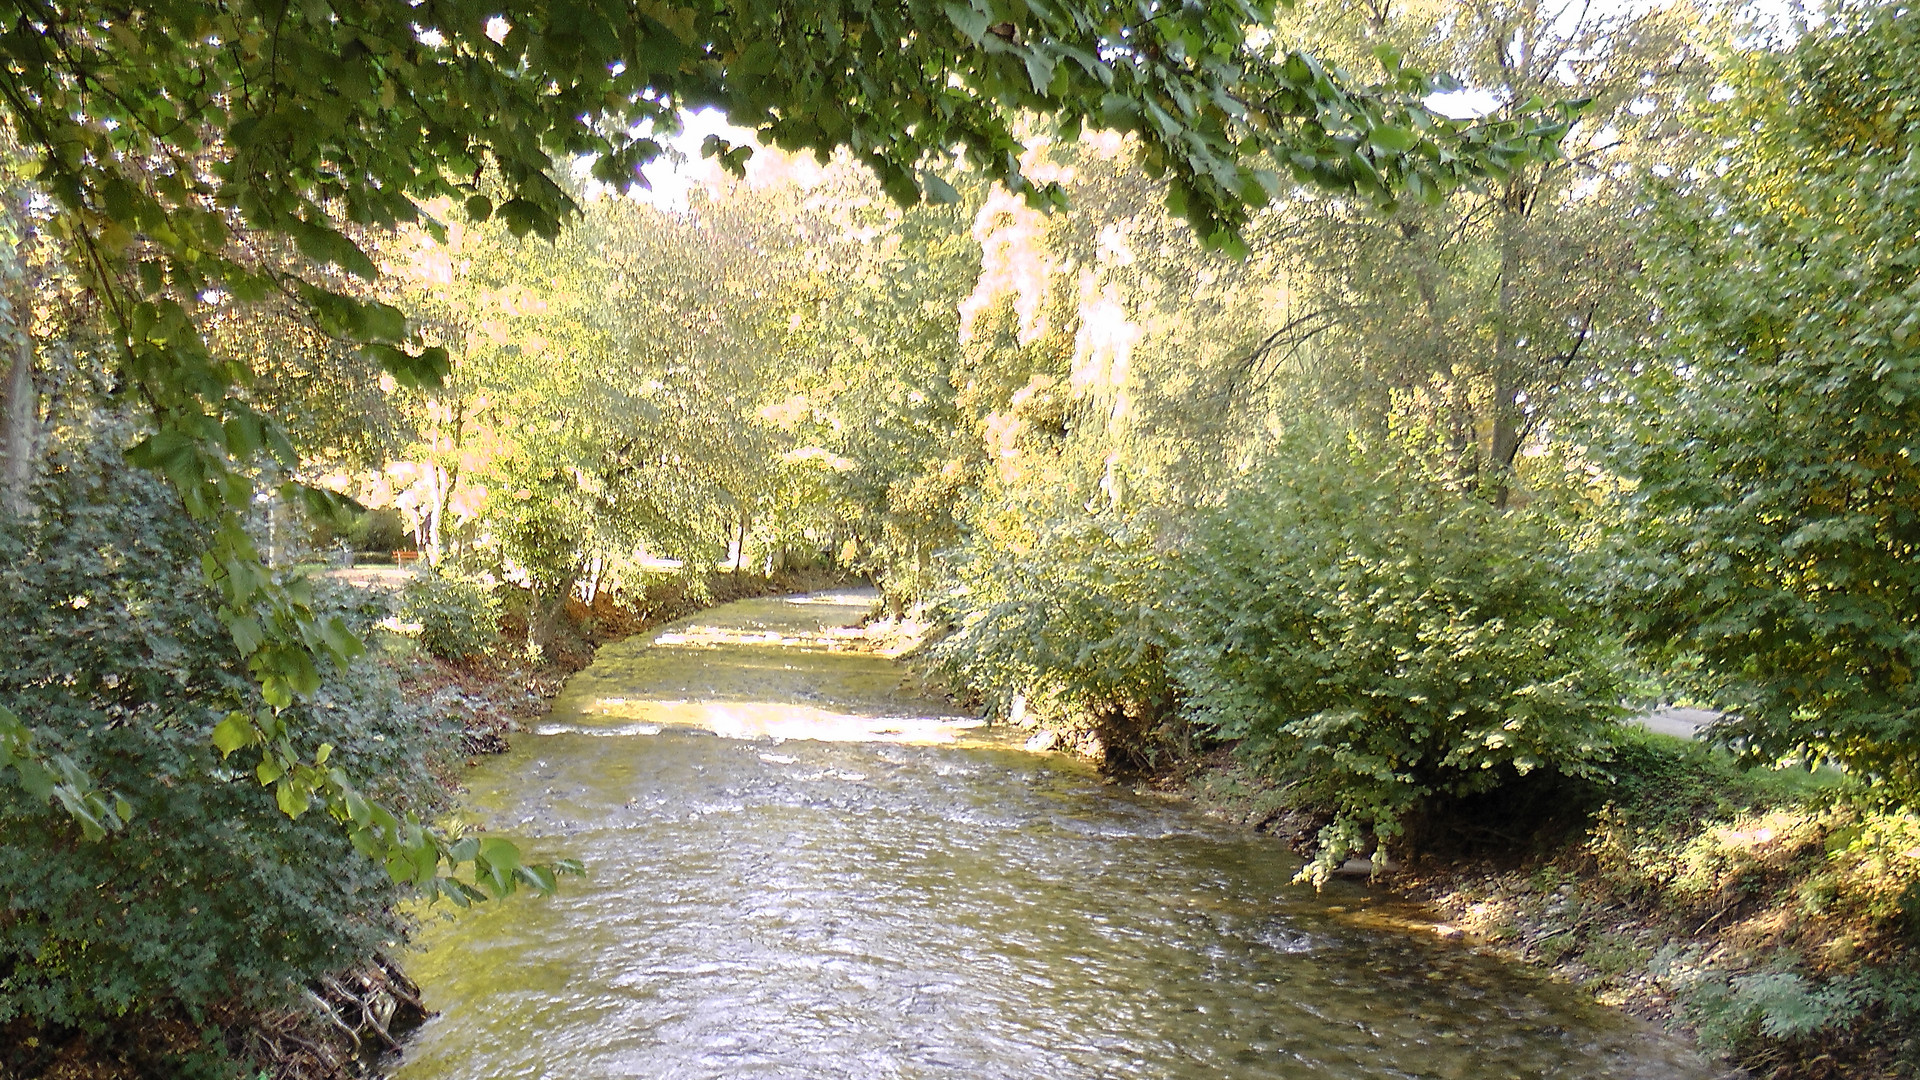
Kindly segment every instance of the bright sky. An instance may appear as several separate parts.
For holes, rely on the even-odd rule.
[[[683,132],[662,141],[669,151],[641,169],[649,187],[631,189],[633,198],[670,212],[683,212],[689,207],[688,197],[694,187],[718,179],[721,170],[715,161],[700,158],[700,148],[708,135],[719,135],[737,145],[744,144],[756,146],[755,158],[749,160],[749,170],[770,151],[758,145],[754,131],[729,124],[720,110],[709,108],[682,113]],[[608,189],[596,182],[587,181],[589,196],[604,195]],[[584,177],[588,166],[584,159],[575,164],[576,171]]]

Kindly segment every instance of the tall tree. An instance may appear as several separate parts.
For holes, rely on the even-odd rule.
[[[1721,149],[1717,167],[1676,178],[1665,187],[1646,242],[1647,278],[1657,310],[1631,357],[1644,373],[1622,387],[1627,420],[1609,450],[1610,463],[1628,478],[1619,609],[1641,642],[1669,649],[1701,672],[1701,691],[1737,717],[1722,730],[1748,752],[1770,760],[1795,754],[1838,759],[1895,801],[1920,798],[1920,472],[1914,435],[1920,428],[1920,328],[1914,236],[1920,232],[1920,128],[1910,104],[1920,92],[1920,25],[1897,4],[1848,3],[1782,53],[1759,49],[1734,54],[1720,74],[1732,97],[1698,119]]]
[[[1639,169],[1691,164],[1682,110],[1710,87],[1702,17],[1688,4],[1623,12],[1578,1],[1477,0],[1463,5],[1353,4],[1307,20],[1305,31],[1329,47],[1396,49],[1456,73],[1464,85],[1457,108],[1511,110],[1543,97],[1591,99],[1560,157],[1504,168],[1427,205],[1411,203],[1383,216],[1366,204],[1306,191],[1281,206],[1257,244],[1280,247],[1288,264],[1291,316],[1253,358],[1257,367],[1296,358],[1324,392],[1370,426],[1382,429],[1411,422],[1427,429],[1463,477],[1504,503],[1521,447],[1578,406],[1604,355],[1594,338],[1632,319],[1639,298],[1629,283],[1636,264],[1631,231],[1622,227],[1637,209]]]

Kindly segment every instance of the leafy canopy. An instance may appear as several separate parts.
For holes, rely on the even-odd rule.
[[[1920,225],[1920,136],[1910,104],[1920,87],[1920,27],[1897,6],[1847,6],[1788,52],[1736,55],[1726,75],[1735,96],[1703,124],[1721,140],[1727,168],[1660,194],[1646,246],[1647,274],[1660,314],[1636,357],[1646,373],[1631,384],[1626,422],[1611,449],[1613,465],[1638,483],[1626,503],[1621,609],[1641,642],[1699,659],[1706,693],[1741,719],[1724,729],[1755,757],[1830,756],[1910,806],[1920,794],[1920,472],[1916,474],[1914,432],[1920,429],[1920,309],[1913,238]]]

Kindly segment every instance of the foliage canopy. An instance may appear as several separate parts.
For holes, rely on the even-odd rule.
[[[1920,228],[1920,133],[1906,104],[1920,88],[1920,28],[1898,7],[1846,5],[1787,52],[1737,55],[1726,74],[1735,96],[1699,122],[1723,140],[1724,170],[1661,187],[1646,245],[1647,279],[1659,311],[1635,354],[1643,373],[1626,387],[1623,427],[1609,445],[1610,461],[1636,485],[1625,500],[1618,607],[1641,642],[1700,660],[1705,693],[1740,718],[1727,732],[1763,761],[1804,754],[1837,758],[1897,801],[1920,799],[1920,477],[1915,471],[1913,433],[1920,428],[1920,307],[1916,307],[1914,235]]]

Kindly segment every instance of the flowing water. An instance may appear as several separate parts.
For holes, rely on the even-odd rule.
[[[569,687],[544,727],[472,774],[470,804],[491,829],[590,866],[552,899],[518,898],[445,919],[430,915],[408,967],[440,1014],[412,1038],[395,1070],[398,1078],[1020,1078],[1685,1078],[1711,1075],[1696,1059],[1633,1021],[1581,1001],[1574,992],[1415,928],[1357,885],[1315,893],[1288,883],[1299,862],[1274,840],[1218,824],[1181,805],[1106,783],[1079,763],[996,745],[974,722],[901,691],[895,662],[850,650],[844,626],[867,608],[858,594],[735,603],[669,629],[657,642],[610,645]]]

